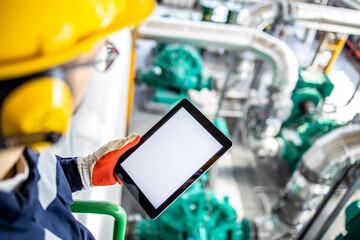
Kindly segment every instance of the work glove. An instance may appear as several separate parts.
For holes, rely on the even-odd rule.
[[[127,151],[139,143],[141,137],[137,134],[134,133],[129,136],[123,139],[114,140],[106,144],[99,149],[95,152],[85,157],[77,157],[77,165],[80,175],[85,190],[93,186],[101,186],[112,185],[118,182],[121,184],[123,184],[114,172],[114,169],[119,157]]]

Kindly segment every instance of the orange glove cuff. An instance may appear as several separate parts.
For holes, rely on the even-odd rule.
[[[140,140],[140,136],[137,136],[133,141],[127,144],[121,148],[110,152],[106,154],[97,161],[95,166],[94,167],[92,177],[92,182],[93,186],[101,186],[112,185],[118,182],[121,184],[123,184],[114,172],[114,169],[119,157],[125,153],[127,151],[138,144]]]

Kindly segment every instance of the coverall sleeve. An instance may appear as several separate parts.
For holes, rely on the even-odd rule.
[[[57,156],[56,157],[60,164],[62,168],[68,182],[71,188],[71,191],[74,192],[78,191],[83,189],[83,185],[81,179],[77,166],[77,158],[64,158]]]

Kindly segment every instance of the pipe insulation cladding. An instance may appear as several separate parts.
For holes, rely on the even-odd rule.
[[[258,30],[262,30],[269,25],[273,24],[275,20],[306,27],[307,28],[330,32],[345,34],[360,35],[360,14],[358,10],[355,10],[343,8],[306,3],[298,2],[279,2],[275,3],[270,3],[259,7],[250,13],[248,18],[241,24],[244,26],[251,27]]]
[[[360,125],[356,124],[350,124],[339,128],[319,138],[303,156],[301,161],[282,193],[277,204],[270,215],[256,219],[258,230],[258,235],[260,239],[285,239],[296,236],[301,229],[310,219],[313,216],[314,212],[330,189],[332,184],[341,170],[345,167],[359,162],[360,158]]]
[[[247,50],[266,60],[271,64],[273,71],[273,77],[271,85],[272,92],[271,94],[273,111],[268,111],[274,116],[266,116],[269,118],[275,118],[284,121],[289,117],[292,106],[290,98],[298,78],[298,64],[295,56],[292,50],[288,47],[286,43],[264,32],[255,29],[233,25],[220,24],[216,23],[174,19],[162,17],[152,17],[137,29],[137,37],[166,42],[173,42],[184,43],[204,47],[210,46],[221,47],[231,50]]]

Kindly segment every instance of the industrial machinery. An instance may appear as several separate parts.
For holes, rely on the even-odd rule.
[[[182,195],[177,201],[156,220],[141,220],[134,226],[134,239],[183,239],[303,239],[309,232],[315,236],[306,239],[319,239],[324,233],[347,201],[360,186],[360,124],[349,124],[321,137],[306,151],[288,183],[279,196],[277,203],[269,215],[256,218],[251,221],[245,218],[238,223],[235,212],[224,197],[220,197],[214,192],[203,187],[199,182]],[[343,183],[347,183],[347,190],[320,230],[316,231],[309,231],[317,220],[320,213]],[[357,234],[354,230],[359,218],[359,210],[355,211],[347,209],[347,227],[348,235],[339,237],[339,239],[356,239],[351,237]]]
[[[316,114],[320,112],[323,106],[326,97],[330,96],[333,90],[334,86],[325,73],[317,72],[313,72],[301,69],[299,71],[299,78],[297,83],[293,91],[291,99],[293,103],[293,108],[290,116],[288,120],[284,122],[283,126],[290,126],[294,124],[298,125],[302,123]]]
[[[236,24],[239,13],[242,7],[242,3],[235,1],[226,1],[225,3],[221,1],[213,0],[201,0],[200,3],[202,7],[203,11],[202,20],[205,21],[216,21],[213,17],[214,12],[216,11],[215,9],[220,5],[225,4],[225,8],[227,9],[226,19],[226,23],[229,24]]]
[[[253,147],[259,157],[266,158],[284,158],[293,172],[279,195],[275,205],[263,216],[239,220],[227,200],[201,184],[194,185],[155,221],[143,220],[136,223],[133,229],[134,239],[319,239],[329,227],[336,216],[360,185],[360,125],[358,121],[348,122],[340,122],[322,113],[325,100],[332,92],[334,87],[327,75],[299,69],[295,56],[285,43],[263,31],[265,27],[275,23],[298,24],[304,26],[313,26],[320,30],[344,33],[359,34],[358,21],[349,22],[347,18],[333,18],[337,13],[341,16],[350,15],[358,19],[358,12],[302,3],[276,1],[276,3],[264,4],[257,8],[241,26],[234,26],[227,24],[212,23],[213,1],[203,1],[203,22],[198,21],[158,18],[153,18],[137,30],[138,35],[143,38],[166,42],[186,43],[204,48],[208,46],[221,47],[230,51],[248,51],[269,62],[273,77],[267,82],[262,79],[251,85],[244,105],[242,106],[240,119],[242,143],[249,142],[250,137],[259,140]],[[205,87],[210,87],[209,81],[202,77],[202,62],[189,48],[178,45],[166,45],[156,56],[154,67],[146,72],[141,73],[140,80],[167,92],[174,91],[177,97],[185,97],[188,89],[200,90]],[[354,239],[359,214],[354,210],[353,204],[347,209],[347,235],[339,235],[338,239]],[[337,202],[324,222],[319,220],[319,216],[328,206],[330,199]],[[165,97],[156,98],[156,92],[152,100],[166,102]],[[259,85],[267,91],[264,95],[259,89]],[[226,95],[225,86],[221,94]]]
[[[303,155],[318,138],[340,126],[344,126],[345,123],[322,116],[322,108],[326,97],[330,95],[334,87],[325,73],[317,72],[312,72],[301,69],[299,71],[299,79],[291,97],[293,104],[293,108],[290,116],[282,125],[280,132],[276,138],[267,138],[263,139],[258,147],[257,152],[260,157],[281,157],[287,162],[291,170],[295,170],[298,163]]]
[[[360,148],[360,124],[350,124],[336,129],[335,130],[321,137],[306,151],[289,181],[279,197],[279,201],[273,209],[272,213],[258,222],[259,236],[262,239],[290,239],[294,238],[301,239],[307,234],[311,233],[310,228],[314,226],[315,221],[324,207],[332,197],[341,184],[348,181],[347,191],[343,196],[335,209],[321,229],[310,239],[318,239],[330,225],[346,202],[359,187],[360,179],[359,170]],[[349,179],[345,181],[350,175],[352,175]]]
[[[212,77],[205,77],[203,73],[203,63],[200,54],[195,48],[188,45],[180,45],[172,44],[168,45],[160,44],[155,48],[155,55],[154,65],[148,70],[139,72],[138,81],[145,83],[150,86],[154,86],[156,89],[154,94],[151,100],[156,103],[171,104],[175,103],[183,98],[188,98],[188,89],[202,90],[203,88],[212,89]]]
[[[182,195],[180,198],[155,220],[142,220],[137,222],[133,230],[133,239],[138,240],[165,240],[170,239],[185,240],[192,239],[197,240],[206,239],[213,240],[240,239],[247,240],[254,239],[253,228],[249,219],[244,219],[241,221],[237,221],[237,217],[235,211],[228,202],[228,199],[205,187],[207,175],[205,175]]]
[[[251,172],[243,178],[247,188],[238,195],[244,206],[249,194],[260,195],[257,191],[262,187],[261,197],[266,198],[270,195],[268,202],[262,200],[252,204],[263,209],[235,214],[236,207],[230,195],[221,195],[207,183],[218,179],[205,179],[195,184],[156,220],[143,219],[128,225],[134,239],[220,239],[319,239],[347,204],[349,199],[360,186],[360,121],[341,122],[322,112],[326,98],[334,91],[334,86],[327,76],[321,73],[313,73],[299,68],[298,59],[307,51],[300,47],[301,54],[297,57],[291,48],[284,40],[289,36],[283,35],[284,39],[279,39],[278,34],[284,26],[291,30],[291,26],[317,31],[332,32],[356,36],[360,35],[360,11],[307,3],[303,1],[264,1],[254,0],[200,1],[202,8],[195,14],[187,14],[185,18],[165,18],[180,9],[172,9],[170,14],[155,14],[132,33],[129,28],[122,34],[120,42],[123,61],[118,61],[120,68],[111,69],[122,72],[121,79],[131,79],[127,74],[130,64],[126,59],[134,42],[128,36],[154,41],[158,44],[154,52],[152,66],[136,74],[137,81],[155,87],[151,102],[164,103],[167,107],[182,98],[189,98],[188,90],[214,89],[213,79],[205,75],[206,60],[200,56],[198,49],[217,49],[230,54],[225,57],[237,56],[233,64],[225,58],[220,66],[226,75],[243,74],[236,65],[242,53],[250,55],[248,61],[264,60],[267,76],[257,68],[248,67],[248,71],[257,75],[249,84],[238,84],[245,87],[238,96],[224,88],[215,92],[214,103],[224,95],[223,113],[230,113],[226,107],[236,102],[236,113],[226,119],[233,127],[241,125],[242,146],[235,140],[234,145],[244,149],[244,159],[256,152],[258,158],[248,164],[260,173],[268,172],[275,179],[284,169],[278,159],[284,159],[291,168],[291,173],[285,175],[281,184],[270,186],[273,182],[269,181],[266,186],[258,181],[253,186],[251,180],[257,178],[243,162],[227,166],[221,171],[225,175],[231,171],[235,173]],[[94,139],[98,142],[125,134],[125,121],[120,123],[118,118],[123,112],[114,113],[108,109],[127,109],[128,88],[116,73],[111,85],[96,80],[88,102],[91,115],[78,115],[78,127],[70,139],[71,154],[78,152],[80,144],[91,149]],[[360,205],[358,201],[351,204],[346,210],[345,231],[336,239],[359,239]],[[84,118],[91,121],[94,130],[81,132]],[[106,96],[93,95],[99,86],[106,86]],[[214,2],[227,7],[220,19]],[[214,123],[224,129],[227,122],[216,117]],[[259,143],[252,147],[253,152],[248,151],[253,136]],[[265,169],[267,165],[280,166],[275,174],[273,169]],[[73,135],[81,136],[80,143],[72,140]],[[227,79],[221,79],[216,86],[220,88]],[[334,209],[327,209],[332,201],[336,201]],[[104,131],[94,126],[106,127],[112,131]],[[143,117],[140,122],[144,124],[151,121]],[[110,196],[120,196],[114,189]],[[98,225],[99,231],[105,232],[103,226]],[[112,128],[119,128],[115,136]],[[278,31],[263,31],[270,28]],[[226,71],[232,67],[233,72]],[[322,211],[325,219],[320,217]],[[299,34],[296,40],[303,37]],[[236,135],[231,131],[234,140]],[[230,2],[236,2],[232,7]]]
[[[281,151],[280,156],[285,159],[291,169],[295,170],[298,163],[303,155],[310,147],[316,139],[340,126],[344,126],[344,123],[337,122],[336,120],[323,118],[320,117],[318,118],[315,117],[306,122],[305,122],[295,129],[283,127],[277,139],[281,147]]]

